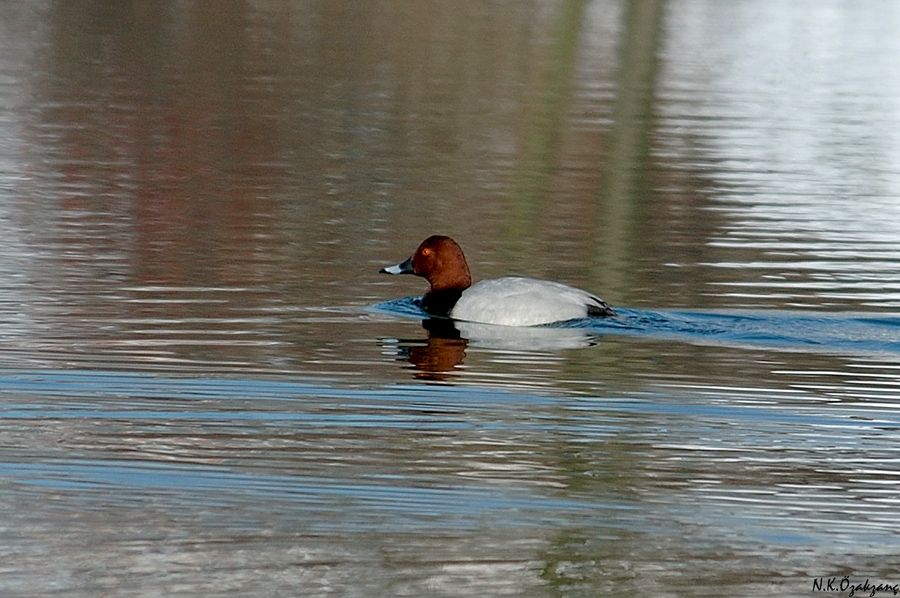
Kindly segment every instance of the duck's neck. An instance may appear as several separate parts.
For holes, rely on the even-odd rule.
[[[434,316],[447,317],[460,297],[464,289],[454,288],[449,289],[431,290],[424,295],[421,301],[421,306],[424,311]]]

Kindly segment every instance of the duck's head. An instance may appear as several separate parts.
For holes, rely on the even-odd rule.
[[[466,260],[462,250],[458,244],[450,237],[442,235],[432,235],[423,241],[412,255],[405,261],[395,265],[382,268],[380,273],[397,274],[413,274],[425,278],[431,286],[431,291],[436,291],[454,289],[463,290],[471,286],[472,280]]]

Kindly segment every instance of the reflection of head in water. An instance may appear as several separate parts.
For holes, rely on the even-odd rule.
[[[427,339],[413,339],[399,340],[400,356],[413,365],[417,371],[416,378],[439,380],[447,380],[453,375],[453,371],[465,361],[467,348],[472,344],[486,350],[516,351],[524,353],[545,352],[555,353],[561,350],[587,348],[598,344],[600,337],[589,328],[575,327],[520,327],[498,326],[451,320],[447,318],[432,318],[422,320],[422,326],[428,333]]]
[[[408,360],[419,372],[415,377],[424,379],[443,380],[449,378],[448,374],[458,366],[462,364],[465,358],[465,351],[468,345],[468,341],[460,337],[459,331],[455,328],[452,321],[448,319],[428,319],[422,321],[422,325],[428,332],[428,337],[424,344],[417,344],[409,347]]]

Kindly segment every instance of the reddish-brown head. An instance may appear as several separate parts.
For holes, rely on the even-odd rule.
[[[412,258],[413,271],[416,275],[424,277],[431,285],[432,290],[456,289],[463,290],[471,286],[471,277],[465,257],[461,248],[451,237],[440,235],[433,235],[424,240],[417,249]]]
[[[423,277],[430,283],[432,291],[457,290],[461,292],[471,286],[471,277],[465,257],[462,250],[456,242],[450,237],[441,235],[433,235],[424,240],[409,259],[402,263],[381,269],[382,273],[399,274],[413,274]]]

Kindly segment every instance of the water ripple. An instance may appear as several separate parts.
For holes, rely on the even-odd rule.
[[[600,335],[623,334],[669,339],[692,343],[758,347],[795,351],[808,351],[841,354],[882,354],[889,356],[900,353],[900,315],[813,311],[757,310],[643,310],[618,307],[616,317],[583,319],[537,327],[525,328],[479,325],[463,322],[453,323],[455,333],[488,346],[510,346],[523,351],[590,346]],[[374,311],[412,318],[421,319],[429,317],[416,306],[411,296],[373,306]]]

